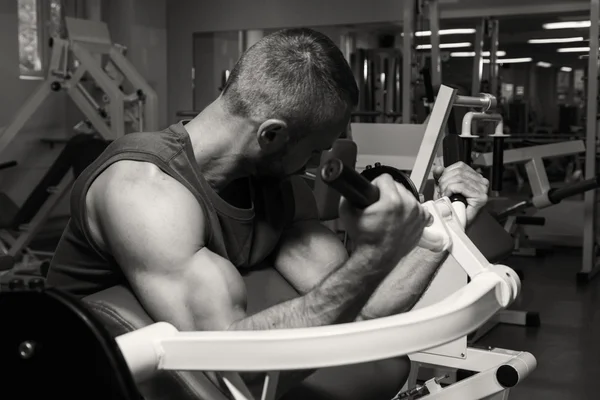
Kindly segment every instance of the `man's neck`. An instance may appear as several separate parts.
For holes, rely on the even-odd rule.
[[[189,123],[185,127],[190,136],[195,158],[205,178],[212,188],[218,191],[237,179],[249,176],[255,168],[247,153],[249,132],[251,128],[247,126],[242,121],[238,121],[226,114],[217,100],[205,109]]]

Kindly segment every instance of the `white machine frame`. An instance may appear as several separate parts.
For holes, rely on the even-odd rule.
[[[53,37],[52,52],[47,77],[20,108],[6,127],[0,131],[0,152],[6,149],[11,142],[31,117],[50,95],[58,90],[64,90],[82,112],[96,131],[107,140],[114,140],[128,133],[127,126],[128,121],[132,124],[132,129],[141,131],[145,129],[152,131],[158,130],[158,98],[155,91],[125,57],[121,47],[112,43],[107,24],[102,22],[71,18],[65,18],[69,39]],[[51,194],[34,218],[25,226],[21,226],[17,238],[7,232],[0,232],[0,247],[4,244],[4,252],[12,256],[17,256],[27,251],[27,247],[52,212],[71,188],[74,179],[68,173],[57,186],[50,188]],[[106,110],[100,105],[82,84],[82,80],[88,74],[105,94]],[[125,94],[119,87],[120,82],[112,78],[102,66],[102,57],[107,57],[117,74],[134,87],[133,93]],[[72,60],[75,67],[72,71],[69,65]],[[107,117],[102,116],[100,111],[106,111]],[[135,106],[136,111],[131,111],[131,103]]]
[[[223,380],[236,400],[249,400],[255,398],[236,372],[249,371],[260,372],[269,371],[266,375],[261,400],[274,399],[280,371],[322,368],[367,362],[410,354],[414,362],[438,364],[438,356],[415,352],[436,347],[462,337],[475,329],[516,298],[520,289],[520,279],[510,268],[500,265],[491,265],[467,237],[461,222],[447,197],[435,202],[431,201],[424,204],[435,217],[435,232],[449,248],[452,255],[472,279],[469,284],[435,304],[408,313],[368,321],[310,328],[258,331],[180,332],[168,323],[160,322],[118,337],[117,342],[136,382],[142,383],[160,370],[220,371]],[[512,386],[525,377],[536,367],[536,359],[527,352],[485,352],[471,351],[469,363],[455,360],[446,367],[482,370],[479,374],[444,388],[433,380],[426,383],[430,393],[422,399],[461,399],[504,398]],[[509,384],[504,383],[498,374],[502,368],[511,370],[516,379]]]
[[[431,113],[426,124],[419,125],[393,124],[352,124],[352,136],[358,147],[357,171],[377,162],[403,170],[411,171],[411,179],[421,194],[429,177],[432,163],[440,161],[440,146],[450,109],[454,106],[472,107],[477,110],[466,114],[468,123],[463,125],[461,137],[467,138],[470,133],[473,120],[492,121],[495,125],[495,135],[502,135],[502,119],[498,114],[487,113],[495,107],[495,97],[484,94],[477,97],[455,96],[455,91],[443,85],[439,91]],[[484,371],[483,367],[477,367],[487,353],[493,358],[497,351],[504,355],[507,350],[495,349],[479,353],[475,360],[468,361],[469,354],[473,354],[476,350],[468,347],[469,343],[466,335],[436,348],[409,356],[414,364],[409,382],[415,382],[420,367],[428,367],[432,363],[436,365],[435,370],[444,371],[452,370],[458,359],[469,365],[469,369],[476,371]],[[451,256],[446,262],[432,282],[429,289],[414,308],[426,307],[437,302],[467,284],[467,275]],[[512,310],[501,310],[491,318],[485,326],[492,326],[497,321],[507,322],[525,325],[528,313]],[[420,363],[424,359],[428,359],[427,363]],[[478,330],[477,335],[485,332]]]
[[[408,354],[413,364],[408,384],[416,382],[420,367],[434,365],[437,369],[454,370],[461,368],[480,372],[472,377],[443,388],[437,379],[427,381],[428,394],[423,399],[455,399],[506,398],[512,385],[503,386],[497,374],[500,369],[512,369],[517,381],[527,376],[536,366],[535,358],[529,353],[498,349],[483,351],[467,348],[466,336],[513,302],[520,291],[520,279],[510,268],[500,265],[491,265],[464,233],[464,211],[444,199],[423,203],[434,216],[434,225],[426,229],[424,238],[429,237],[428,248],[449,249],[450,255],[422,299],[410,313],[368,321],[315,328],[233,332],[179,332],[170,324],[159,322],[116,339],[137,382],[141,383],[160,370],[184,370],[221,371],[221,376],[233,396],[239,400],[246,400],[254,398],[236,371],[267,371],[261,400],[273,399],[280,371],[284,370],[321,368],[366,362]],[[444,128],[452,105],[486,105],[478,99],[457,97],[454,89],[442,85],[422,138],[416,165],[411,165],[411,177],[418,188],[423,188],[444,134]]]

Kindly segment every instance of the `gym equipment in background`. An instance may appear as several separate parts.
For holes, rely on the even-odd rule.
[[[497,218],[505,224],[505,229],[517,238],[516,249],[520,255],[537,255],[537,247],[525,247],[534,244],[545,244],[561,246],[583,247],[584,259],[581,269],[577,275],[577,281],[581,283],[588,281],[598,269],[597,250],[597,238],[588,230],[583,229],[585,222],[584,201],[568,198],[576,195],[594,192],[598,187],[597,177],[593,176],[583,181],[564,185],[559,188],[551,188],[544,163],[545,159],[576,155],[587,151],[583,140],[576,140],[507,150],[503,152],[503,165],[520,163],[524,163],[532,194],[531,198],[513,205],[497,212]],[[485,153],[478,156],[473,165],[488,167],[493,163],[493,153]]]
[[[110,143],[101,138],[87,134],[79,134],[68,140],[64,148],[34,189],[29,195],[21,207],[17,206],[6,193],[0,193],[0,254],[12,258],[13,262],[18,262],[22,268],[26,270],[33,265],[50,258],[53,254],[33,250],[28,247],[30,243],[39,232],[55,208],[68,192],[79,173],[99,156]],[[2,276],[0,285],[5,286],[12,276]]]
[[[53,210],[70,190],[75,176],[101,153],[110,141],[118,138],[131,131],[158,130],[158,102],[156,93],[141,75],[125,57],[123,47],[112,43],[107,23],[71,18],[65,18],[68,38],[53,37],[50,42],[52,52],[47,77],[14,116],[10,122],[0,133],[0,153],[5,150],[27,121],[53,92],[65,91],[87,118],[76,125],[75,132],[81,133],[68,139],[41,139],[52,146],[58,143],[66,143],[65,147],[22,206],[18,207],[5,193],[0,193],[0,252],[25,265],[39,261],[39,256],[49,258],[52,254],[32,251],[27,246],[42,227]],[[104,65],[100,63],[108,60]]]
[[[472,135],[472,125],[474,120],[480,120],[494,123],[494,134],[488,136],[493,139],[493,146],[491,172],[491,192],[498,195],[502,190],[504,167],[503,159],[504,149],[504,140],[510,136],[502,133],[503,120],[499,114],[492,114],[488,117],[479,113],[468,112],[463,118],[461,133],[453,132],[444,139],[444,164],[447,166],[461,160],[469,165],[473,164],[470,159],[474,139],[478,136]],[[474,344],[499,324],[506,324],[530,327],[539,327],[541,323],[539,313],[530,311],[524,311],[512,309],[506,309],[498,312],[488,321],[469,336],[468,340],[470,344]],[[504,236],[510,236],[510,240],[504,240],[504,246],[498,246],[503,249],[500,260],[504,260],[513,253],[515,242],[509,231],[496,233],[489,231],[480,233],[498,242]],[[523,279],[522,273],[518,271],[519,277]],[[487,211],[481,211],[492,218]]]
[[[44,394],[72,398],[80,395],[82,387],[102,390],[104,396],[126,400],[139,398],[141,394],[134,389],[134,381],[140,385],[162,371],[182,370],[191,371],[221,371],[218,376],[235,400],[254,399],[238,372],[248,371],[259,372],[267,371],[261,398],[265,400],[274,400],[280,371],[313,369],[367,362],[425,351],[465,335],[515,299],[520,289],[519,277],[509,268],[501,265],[491,265],[463,233],[465,205],[459,200],[452,203],[447,197],[424,204],[434,216],[434,224],[426,229],[420,244],[434,251],[448,250],[471,278],[470,283],[436,304],[412,312],[374,320],[310,328],[256,331],[200,332],[180,332],[171,324],[159,322],[117,337],[118,350],[100,323],[76,301],[53,290],[0,293],[0,314],[10,327],[8,337],[0,346],[0,359],[9,364],[6,389],[18,390],[25,397],[35,397],[43,386]],[[502,351],[488,360],[484,371],[443,388],[437,378],[426,381],[423,399],[456,399],[507,398],[509,391],[536,368],[534,355],[524,352]],[[365,207],[378,199],[377,187],[335,158],[328,161],[320,171],[322,179],[359,206]],[[77,365],[88,376],[82,376],[72,385],[64,384],[65,374],[59,369],[46,367],[59,355]],[[67,344],[84,340],[95,356]],[[48,385],[24,385],[25,378],[48,381]],[[228,398],[215,389],[209,399],[214,400]],[[54,323],[46,321],[50,314]]]
[[[450,329],[457,335],[455,340],[445,336],[443,341],[453,341],[420,353],[413,352],[424,349],[412,349],[410,357],[414,365],[413,377],[425,369],[420,367],[433,365],[448,371],[465,370],[482,372],[469,380],[453,385],[451,391],[440,392],[452,399],[450,395],[456,389],[458,398],[465,399],[462,395],[474,389],[469,385],[473,382],[477,392],[481,390],[487,393],[498,391],[505,395],[507,391],[498,386],[495,376],[496,370],[504,371],[508,368],[499,365],[510,364],[520,359],[522,354],[500,349],[491,349],[481,350],[467,347],[466,335],[476,328],[475,321],[460,318],[461,323],[469,324],[461,328],[452,323],[444,323],[426,330],[434,335],[447,333],[443,329]],[[145,312],[133,294],[126,287],[118,286],[87,297],[83,300],[103,322],[113,335],[117,336],[136,329],[153,326],[153,322]],[[421,133],[421,146],[423,155],[418,157],[411,174],[411,180],[420,191],[425,186],[426,179],[440,143],[449,109],[457,99],[459,104],[480,104],[485,99],[455,98],[455,90],[443,86],[439,91],[428,126]],[[222,399],[224,395],[207,379],[206,375],[192,371],[169,371],[142,385],[149,392],[144,393],[149,400],[168,388],[169,392],[187,399]],[[392,318],[412,318],[411,315],[421,315],[426,317],[427,311],[442,312],[437,303],[458,291],[462,293],[478,286],[478,282],[487,281],[488,269],[471,281],[476,285],[465,288],[467,281],[467,274],[453,258],[449,257],[421,301],[416,307],[417,314],[407,314]],[[222,360],[225,353],[220,353],[219,358],[211,359],[207,353],[200,359],[213,361]],[[442,307],[461,307],[450,298]],[[351,353],[345,346],[340,354],[346,354],[355,357],[360,355]],[[267,333],[276,335],[280,332],[242,332],[250,335]],[[497,311],[495,306],[488,309],[489,313],[485,319],[490,317]],[[523,364],[533,368],[532,358],[527,358]],[[399,345],[397,336],[390,331],[395,346]],[[468,297],[458,296],[473,305],[485,303],[471,302]],[[492,272],[492,281],[497,278],[504,279],[504,275],[496,275]],[[468,315],[477,316],[477,312],[469,307]],[[253,351],[255,355],[258,350],[247,346],[245,351]],[[453,377],[443,380],[442,384],[451,383]],[[394,356],[387,349],[384,357]],[[219,337],[221,332],[211,333],[212,337]],[[260,368],[276,366],[254,364]],[[479,250],[474,246],[469,248],[479,254]],[[382,321],[367,321],[376,323],[394,320],[386,319]],[[245,358],[247,362],[253,363],[254,358]],[[219,365],[211,365],[209,369],[222,367]],[[244,366],[234,363],[233,369]],[[424,331],[415,332],[421,338]],[[260,355],[263,361],[267,362],[264,355]],[[420,311],[429,305],[437,305]],[[376,354],[369,352],[371,358]],[[462,228],[458,228],[462,237]],[[519,279],[511,275],[510,279]],[[240,342],[244,347],[248,343]],[[290,352],[294,346],[288,346]],[[395,146],[398,150],[403,146]],[[431,398],[438,395],[432,393]],[[425,345],[431,347],[431,342]],[[19,325],[10,323],[15,327]],[[227,334],[236,332],[223,332]]]
[[[47,77],[16,113],[13,118],[0,133],[0,153],[4,150],[36,111],[53,92],[63,91],[68,94],[87,119],[86,124],[94,129],[107,140],[114,140],[131,131],[158,131],[158,99],[155,92],[142,76],[124,56],[122,47],[112,43],[107,24],[103,22],[71,18],[65,18],[68,39],[53,37],[51,41],[52,53]],[[99,62],[103,57],[109,60],[103,68]],[[124,90],[132,90],[128,94]]]
[[[490,111],[496,107],[496,101],[494,97],[485,94],[478,97],[456,96],[456,90],[443,85],[435,101],[427,124],[399,124],[353,123],[351,127],[352,136],[358,147],[356,169],[370,179],[382,172],[390,172],[404,183],[406,173],[410,174],[411,192],[417,193],[421,200],[431,199],[432,180],[429,172],[432,164],[442,162],[439,156],[439,150],[444,139],[444,126],[452,113],[452,105],[475,108],[481,112]],[[441,381],[447,383],[455,378],[458,369],[481,371],[485,369],[487,356],[490,360],[494,355],[467,346],[470,342],[466,336],[427,352],[411,355],[415,372],[411,376],[413,386],[416,382],[418,373],[427,369],[443,369],[451,372],[449,377]],[[514,245],[512,237],[484,210],[469,229],[469,235],[478,248],[494,263],[510,256]],[[424,307],[435,303],[450,293],[467,284],[467,276],[450,256],[424,295],[415,308]],[[461,145],[467,148],[469,144],[469,138],[463,136]],[[501,181],[495,180],[496,190],[501,190]],[[491,318],[502,318],[503,310]],[[504,140],[504,136],[497,135],[496,141]],[[450,131],[458,135],[457,129],[453,129],[448,125]],[[458,150],[465,150],[461,146]]]

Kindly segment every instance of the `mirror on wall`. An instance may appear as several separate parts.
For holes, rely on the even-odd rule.
[[[440,21],[440,51],[442,83],[456,87],[461,94],[471,94],[479,85],[479,91],[492,92],[500,99],[508,128],[512,133],[554,132],[579,129],[584,112],[586,57],[589,46],[589,35],[585,12],[576,13],[548,14],[498,17],[497,87],[491,87],[490,77],[493,66],[490,61],[491,33],[480,18],[444,19]],[[354,121],[402,123],[403,28],[401,21],[387,23],[312,27],[330,37],[342,50],[353,69],[361,92],[360,102]],[[194,35],[194,110],[201,110],[218,95],[236,61],[243,50],[273,30],[241,31],[198,33]],[[414,120],[422,122],[427,115],[427,107],[431,46],[428,20],[418,20],[415,25],[412,65],[411,84]],[[484,40],[482,64],[474,65],[474,58],[478,27],[482,28]],[[480,85],[473,84],[475,74],[480,74]]]

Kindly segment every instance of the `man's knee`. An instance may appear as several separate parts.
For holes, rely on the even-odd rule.
[[[285,397],[285,400],[292,400],[304,398],[309,395],[311,399],[328,400],[389,400],[399,392],[410,375],[410,361],[407,356],[367,363],[321,369],[305,380],[297,390],[292,389],[290,395]]]

